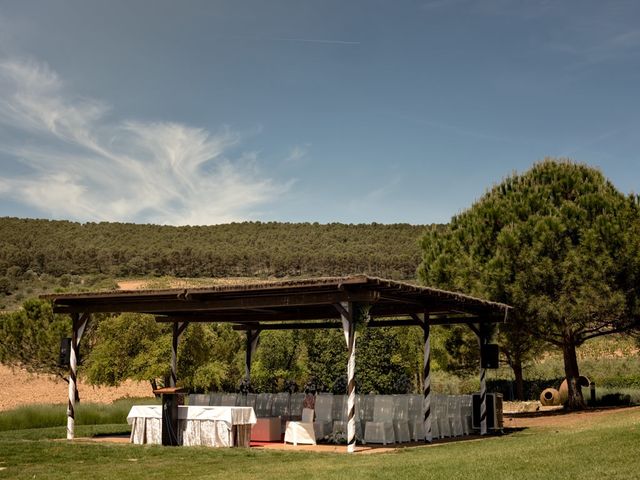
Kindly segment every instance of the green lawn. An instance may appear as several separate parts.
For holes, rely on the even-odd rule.
[[[451,479],[538,478],[546,480],[570,475],[582,479],[640,479],[640,408],[620,410],[605,416],[593,417],[587,415],[577,428],[567,432],[556,428],[540,428],[528,429],[500,437],[421,448],[405,449],[394,453],[361,455],[300,453],[294,452],[262,451],[258,448],[238,449],[177,448],[72,442],[56,439],[64,436],[64,427],[0,432],[0,479],[67,478],[81,479],[186,478],[193,480],[203,478],[248,479],[318,478],[325,479],[401,479],[418,478]],[[127,431],[126,425],[78,426],[78,436],[106,432]]]

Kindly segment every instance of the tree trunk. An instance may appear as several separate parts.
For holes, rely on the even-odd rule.
[[[157,382],[155,378],[154,378],[150,380],[150,383],[153,391],[157,390]],[[154,393],[155,398],[159,398],[162,397],[158,394]]]
[[[515,396],[516,400],[523,401],[525,400],[524,395],[523,370],[522,363],[520,359],[518,359],[512,363],[511,367],[514,373],[515,379]]]
[[[586,407],[579,382],[579,371],[576,352],[576,345],[571,335],[565,335],[563,343],[563,352],[566,380],[567,378],[568,392],[568,399],[565,407],[570,410],[584,410]]]

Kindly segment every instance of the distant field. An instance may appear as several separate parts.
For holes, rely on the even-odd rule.
[[[60,403],[60,412],[64,412],[68,397],[68,384],[61,379],[46,375],[35,375],[19,368],[11,368],[0,364],[0,390],[0,411],[11,409],[23,405],[42,403]],[[95,387],[88,385],[80,377],[79,390],[82,402],[108,403],[123,397],[153,397],[149,382],[141,382],[127,381],[119,387]]]
[[[268,451],[257,448],[244,449],[171,448],[155,446],[137,446],[126,444],[103,444],[91,442],[55,440],[64,436],[64,428],[0,432],[0,478],[25,479],[39,478],[54,479],[82,478],[107,479],[171,478],[176,479],[305,479],[410,479],[419,478],[442,479],[541,479],[568,477],[584,479],[637,479],[640,471],[640,458],[637,454],[637,446],[640,439],[640,407],[595,413],[583,413],[573,423],[551,418],[545,426],[534,426],[500,437],[400,450],[392,453],[357,455]],[[126,424],[78,427],[79,435],[127,431]]]

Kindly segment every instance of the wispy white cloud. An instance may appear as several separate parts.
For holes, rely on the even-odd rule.
[[[303,145],[296,145],[291,148],[287,156],[284,160],[284,163],[298,163],[308,158],[309,150],[309,144]]]
[[[109,106],[103,102],[70,94],[61,78],[46,65],[32,60],[9,58],[0,61],[0,123],[14,134],[3,136],[0,146],[0,162],[7,163],[0,174],[0,196],[32,206],[50,216],[86,220],[128,221],[176,224],[211,224],[251,218],[253,211],[288,190],[291,182],[278,182],[267,176],[259,169],[257,155],[240,155],[230,159],[231,152],[240,146],[241,135],[228,129],[213,133],[204,129],[173,122],[108,121]],[[11,168],[18,162],[22,168]]]
[[[574,37],[556,39],[545,44],[549,49],[573,57],[574,61],[567,66],[570,71],[610,61],[620,61],[632,57],[636,58],[640,57],[640,29],[635,28],[622,31],[616,31],[605,34],[590,26],[589,35],[574,35]],[[591,33],[593,29],[597,33]]]
[[[372,218],[375,218],[375,211],[378,211],[385,201],[396,194],[404,179],[402,173],[387,172],[387,175],[383,175],[385,181],[381,184],[363,192],[358,196],[353,197],[348,203],[347,207],[349,212],[362,214],[363,212],[368,213],[373,213]]]

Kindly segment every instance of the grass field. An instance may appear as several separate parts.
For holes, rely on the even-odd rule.
[[[47,427],[66,426],[67,421],[66,406],[53,404],[31,404],[0,413],[0,432],[10,430],[26,430]],[[128,413],[134,404],[150,404],[159,403],[159,399],[149,398],[125,398],[109,404],[81,403],[76,404],[76,425],[124,424]]]
[[[217,478],[240,479],[387,479],[431,478],[436,479],[545,479],[572,476],[582,479],[640,479],[640,456],[637,451],[640,440],[640,407],[615,410],[607,415],[585,415],[570,428],[560,428],[554,425],[529,428],[499,437],[400,450],[393,453],[357,455],[265,451],[258,448],[243,449],[171,448],[155,446],[140,446],[59,440],[65,435],[62,427],[0,432],[0,478],[25,479],[41,478],[56,479],[61,478],[92,479],[183,478],[194,479]],[[78,436],[127,431],[127,425],[78,426]]]

